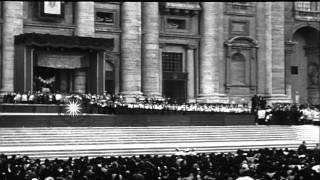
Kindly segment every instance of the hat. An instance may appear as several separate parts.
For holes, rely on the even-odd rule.
[[[48,177],[47,177],[43,180],[54,180],[54,178],[50,176]]]
[[[312,170],[317,171],[315,172],[320,173],[320,165],[316,165],[312,167]]]
[[[248,176],[243,176],[245,177],[240,177],[235,180],[254,180],[254,179]]]

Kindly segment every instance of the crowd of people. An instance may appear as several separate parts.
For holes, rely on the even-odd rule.
[[[248,180],[298,180],[302,179],[307,180],[318,180],[320,177],[320,145],[318,144],[316,148],[308,149],[304,142],[297,150],[267,148],[256,150],[239,150],[234,153],[196,153],[193,151],[185,152],[181,155],[181,150],[175,154],[167,156],[157,155],[143,155],[127,157],[116,156],[88,158],[90,157],[71,158],[64,160],[60,159],[48,160],[33,159],[26,156],[20,156],[16,155],[8,156],[4,154],[0,155],[0,179],[3,180],[239,180],[243,179]]]
[[[43,93],[39,92],[33,93],[29,92],[22,93],[6,93],[2,94],[0,102],[6,103],[27,104],[51,104],[64,105],[71,101],[78,101],[81,105],[81,113],[96,114],[176,114],[209,113],[248,114],[252,114],[256,115],[256,123],[259,124],[320,124],[319,112],[320,106],[315,106],[296,104],[277,104],[267,105],[266,98],[257,95],[253,96],[250,103],[236,104],[212,104],[186,103],[178,104],[172,99],[168,98],[150,97],[148,98],[142,95],[136,95],[133,99],[135,100],[129,102],[120,94],[113,94],[105,93],[100,95],[98,94],[68,94],[56,92],[57,93]]]
[[[319,125],[320,123],[320,119],[319,115],[320,115],[319,107],[315,106],[306,105],[288,104],[275,104],[272,106],[268,106],[263,109],[261,108],[258,109],[256,115],[257,113],[257,123],[260,124],[270,124],[291,125],[312,124]]]
[[[7,93],[3,95],[2,102],[5,103],[39,104],[65,104],[72,100],[80,102],[82,105],[82,113],[120,114],[141,114],[174,113],[190,113],[194,112],[213,113],[238,113],[247,114],[251,113],[251,109],[248,104],[211,104],[189,103],[178,104],[173,100],[169,98],[155,97],[147,98],[141,95],[136,95],[133,102],[128,102],[121,94],[113,95],[106,93],[101,95],[93,94],[65,94],[57,92],[58,93],[43,93],[39,92],[35,93],[28,92],[24,93]]]

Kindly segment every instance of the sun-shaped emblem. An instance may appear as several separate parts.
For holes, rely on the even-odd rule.
[[[75,116],[79,115],[80,112],[81,114],[81,106],[80,108],[81,104],[76,100],[75,101],[73,100],[68,103],[66,108],[67,112],[69,115],[74,117]]]

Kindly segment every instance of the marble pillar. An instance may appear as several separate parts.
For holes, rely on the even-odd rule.
[[[143,93],[147,96],[161,96],[160,91],[160,70],[159,66],[161,66],[159,59],[159,29],[160,25],[159,12],[159,2],[143,2],[142,11],[143,36],[142,51],[142,87]]]
[[[187,48],[187,63],[188,81],[188,89],[187,93],[188,97],[188,102],[193,102],[195,97],[195,69],[194,62],[195,52],[196,46],[189,45]]]
[[[141,94],[141,2],[123,2],[121,6],[121,24],[122,28],[121,41],[121,73],[120,71],[121,79],[121,84],[120,93],[127,97],[134,96],[137,94]]]
[[[223,28],[220,28],[223,24],[221,16],[223,16],[223,2],[202,2],[202,7],[203,7],[201,19],[201,36],[202,34],[200,45],[200,74],[199,97],[199,101],[208,102],[219,102],[226,101],[221,99],[222,95],[220,92],[220,81],[222,81],[220,73],[221,65],[222,65],[220,61],[222,60],[221,53],[217,53],[222,50],[223,46],[221,39],[223,35]]]
[[[86,91],[86,70],[82,69],[76,69],[74,70],[73,79],[74,79],[73,84],[73,89],[74,87],[73,91],[77,93],[85,93]]]
[[[94,20],[95,16],[94,11],[94,2],[84,1],[80,2],[76,2],[76,12],[75,18],[76,26],[75,35],[79,36],[83,36],[94,37],[95,33],[95,27]]]
[[[3,54],[2,58],[1,76],[1,91],[14,91],[14,54],[15,50],[14,41],[14,35],[18,35],[23,33],[23,2],[19,1],[3,1],[3,29],[2,38],[3,36],[2,43],[2,54]]]
[[[285,24],[285,12],[284,3],[286,2],[272,2],[271,12],[272,32],[272,94],[277,96],[280,95],[285,95],[285,41],[285,36],[284,32]]]
[[[258,70],[257,77],[257,94],[262,95],[266,93],[266,73],[266,46],[266,26],[267,24],[265,20],[266,3],[264,2],[257,2],[256,5],[257,12],[261,12],[260,13],[256,13],[256,30],[255,28],[256,34],[256,38],[259,44],[258,43],[259,48],[257,50],[257,72]]]
[[[265,38],[265,73],[266,71],[265,78],[266,85],[265,88],[265,93],[267,96],[271,96],[272,94],[272,56],[273,58],[272,51],[272,35],[273,37],[272,30],[272,2],[265,2],[265,17],[264,15],[265,21],[265,28],[264,32]]]

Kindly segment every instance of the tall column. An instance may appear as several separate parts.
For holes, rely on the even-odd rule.
[[[75,19],[76,25],[76,29],[75,34],[78,36],[85,36],[94,37],[95,30],[94,21],[95,14],[94,13],[94,2],[84,1],[82,2],[76,2],[76,21]]]
[[[271,2],[272,5],[271,10],[272,33],[272,94],[275,95],[285,95],[285,37],[284,33],[285,21],[285,13],[284,2]]]
[[[266,3],[264,2],[257,2],[256,5],[257,12],[261,12],[260,13],[256,13],[256,38],[259,43],[259,47],[257,53],[257,94],[261,95],[265,94],[266,85],[266,55],[265,57],[266,51],[266,29],[265,29],[267,22],[266,24],[265,17]]]
[[[187,51],[187,63],[188,81],[188,101],[190,102],[194,100],[195,92],[195,88],[194,69],[194,62],[195,52],[196,46],[189,45]]]
[[[265,2],[265,10],[266,8],[265,17],[265,24],[266,22],[265,31],[265,69],[266,67],[265,73],[266,71],[265,78],[266,85],[265,90],[265,94],[269,96],[271,96],[272,92],[272,51],[272,35],[273,37],[272,30],[272,2]]]
[[[23,2],[19,1],[4,1],[3,4],[3,40],[2,48],[3,56],[2,67],[1,71],[2,75],[2,87],[1,91],[14,91],[14,48],[15,50],[14,41],[14,35],[18,35],[23,33]]]
[[[159,2],[143,2],[142,10],[143,16],[142,14],[143,27],[142,60],[142,89],[144,94],[148,96],[160,96],[160,70],[159,65],[160,67],[159,54]]]
[[[121,8],[121,25],[122,29],[121,40],[121,93],[128,97],[137,94],[141,94],[141,2],[123,2]]]
[[[86,91],[86,71],[83,69],[75,69],[74,74],[73,89],[74,87],[73,91],[76,92],[81,93],[85,93]]]
[[[223,29],[219,26],[223,25],[223,18],[220,17],[223,16],[223,2],[202,2],[203,9],[201,19],[201,34],[202,36],[200,46],[200,74],[199,101],[209,102],[218,101],[221,96],[219,92],[221,79],[220,78],[221,58],[221,53],[218,53],[223,45],[220,39],[222,38],[223,34]]]
[[[292,84],[290,76],[291,72],[290,65],[291,67],[291,63],[290,63],[292,56],[293,52],[293,48],[296,44],[296,43],[291,41],[287,41],[285,44],[285,76],[285,85],[286,93],[291,100],[294,100],[292,96]]]

